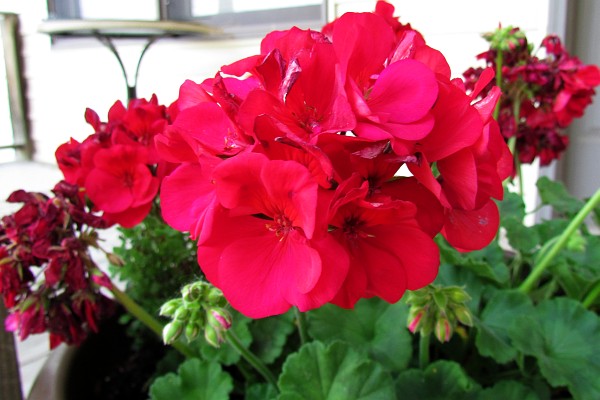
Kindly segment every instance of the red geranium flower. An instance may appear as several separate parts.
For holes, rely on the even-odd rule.
[[[87,194],[96,207],[105,212],[105,217],[118,223],[125,227],[130,227],[140,222],[148,214],[159,187],[159,181],[152,173],[148,166],[148,156],[145,148],[123,145],[115,145],[109,148],[99,150],[94,157],[95,166],[87,176],[85,184]]]

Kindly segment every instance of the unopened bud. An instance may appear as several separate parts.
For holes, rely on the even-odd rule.
[[[205,285],[204,287],[203,282],[196,282],[191,284],[186,285],[182,290],[182,297],[185,301],[190,303],[194,303],[198,301],[202,298],[204,291]]]
[[[201,329],[201,327],[198,323],[194,322],[190,322],[186,325],[185,329],[185,333],[187,340],[191,342],[192,341],[197,337]]]
[[[465,290],[464,288],[460,287],[448,287],[450,288],[446,288],[448,299],[455,303],[463,303],[467,302],[471,300],[471,298]]]
[[[205,327],[204,336],[207,343],[214,347],[220,347],[220,344],[224,342],[224,338],[221,331],[217,329],[215,329],[212,325],[208,324]]]
[[[226,330],[230,329],[233,321],[231,314],[226,310],[222,308],[213,308],[208,311],[207,320],[209,324],[220,330]]]
[[[419,327],[421,320],[423,316],[423,311],[419,311],[421,312],[416,313],[416,315],[412,316],[412,318],[409,317],[408,325],[408,329],[413,333],[415,333]]]
[[[435,327],[435,335],[437,339],[441,342],[448,342],[452,335],[452,328],[450,323],[447,318],[442,317],[437,320]]]
[[[455,306],[452,310],[457,320],[462,324],[466,326],[473,326],[473,320],[471,312],[468,307],[464,306]]]
[[[165,325],[162,332],[163,340],[165,344],[170,344],[177,340],[181,334],[185,326],[179,321],[175,320]]]
[[[173,316],[175,312],[179,309],[182,303],[181,299],[173,299],[168,301],[162,305],[159,311],[159,315],[169,317]]]
[[[179,307],[174,313],[173,318],[174,320],[181,321],[187,321],[190,315],[190,310],[185,307]]]

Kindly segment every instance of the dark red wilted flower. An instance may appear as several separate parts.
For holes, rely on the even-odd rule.
[[[500,51],[502,62],[502,96],[498,113],[498,119],[503,136],[508,139],[516,136],[516,150],[521,163],[531,163],[537,158],[544,167],[559,158],[569,142],[564,130],[574,119],[582,116],[585,109],[592,101],[596,86],[600,85],[600,69],[594,65],[585,65],[577,58],[568,53],[557,36],[549,35],[543,39],[540,47],[546,54],[544,58],[536,56],[524,33],[518,28],[509,27],[501,28],[485,37],[490,43],[490,50],[477,57],[485,61],[487,66],[495,69]],[[471,90],[484,68],[469,68],[464,74],[468,88]],[[483,95],[491,88],[484,90]]]
[[[95,244],[95,236],[86,235],[84,227],[106,227],[104,220],[90,211],[82,200],[77,186],[61,181],[54,189],[55,197],[48,197],[43,194],[17,191],[10,195],[8,201],[25,204],[13,214],[4,216],[0,223],[0,292],[10,315],[5,324],[7,329],[18,333],[21,340],[34,333],[49,332],[51,349],[62,342],[77,344],[85,338],[89,330],[96,330],[98,323],[112,308],[112,304],[101,292],[93,277],[98,274],[96,265],[92,263],[87,249]]]

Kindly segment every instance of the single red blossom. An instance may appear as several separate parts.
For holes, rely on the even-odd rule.
[[[105,212],[106,217],[126,227],[130,227],[140,222],[150,210],[149,206],[157,193],[159,185],[158,179],[153,176],[147,164],[148,160],[147,153],[144,148],[124,145],[115,145],[110,148],[98,150],[94,158],[95,168],[88,174],[85,184],[87,194],[96,207]]]
[[[199,262],[208,279],[221,290],[235,308],[249,317],[259,318],[282,313],[294,305],[304,311],[318,307],[331,300],[338,291],[347,272],[348,260],[330,235],[324,230],[315,231],[315,226],[318,197],[318,186],[306,168],[293,161],[271,161],[259,154],[242,154],[221,163],[214,173],[217,195],[222,208],[216,212],[212,232],[198,248]]]
[[[339,228],[332,233],[350,255],[350,268],[344,284],[332,302],[346,308],[352,308],[359,298],[377,296],[391,303],[397,302],[407,289],[416,290],[432,282],[436,277],[439,264],[439,250],[429,235],[421,231],[415,219],[416,208],[412,203],[396,201],[383,207],[376,207],[360,199],[356,199],[338,208],[331,221],[332,226]]]

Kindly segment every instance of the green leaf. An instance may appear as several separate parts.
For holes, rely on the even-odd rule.
[[[282,315],[265,318],[252,321],[249,326],[253,339],[252,345],[250,349],[254,354],[263,360],[267,364],[274,362],[280,356],[285,345],[288,337],[295,329],[293,322],[293,313],[289,312]]]
[[[440,360],[429,365],[424,371],[417,369],[413,369],[402,372],[398,377],[396,383],[396,391],[401,399],[435,400],[461,400],[479,390],[478,384],[470,378],[458,363],[444,360]]]
[[[392,378],[379,364],[369,360],[360,352],[354,351],[348,344],[341,342],[335,342],[327,346],[320,342],[316,341],[302,346],[298,352],[290,355],[284,364],[279,380],[280,395],[279,400],[335,400],[339,399],[368,400],[387,400],[396,398]]]
[[[506,217],[511,217],[515,218],[519,220],[523,220],[525,216],[525,205],[523,200],[521,196],[516,193],[505,190],[504,197],[502,201],[497,202],[500,214],[501,220],[502,220]]]
[[[537,186],[542,203],[553,207],[555,211],[571,216],[576,214],[584,205],[583,201],[574,197],[569,194],[564,186],[561,182],[553,181],[546,177],[541,177],[537,182]]]
[[[328,343],[335,340],[340,340],[350,343],[353,347],[365,350],[375,360],[379,362],[388,369],[398,371],[406,368],[412,355],[412,336],[406,327],[407,313],[407,306],[402,302],[390,304],[378,298],[360,300],[353,310],[345,310],[331,304],[309,312],[309,333],[313,338]]]
[[[442,264],[449,264],[462,267],[470,270],[473,274],[498,284],[502,284],[508,281],[509,276],[508,269],[504,261],[502,249],[494,242],[487,246],[481,250],[468,253],[463,253],[459,252],[447,243],[448,242],[439,235],[436,239],[440,252],[441,260]]]
[[[521,292],[515,291],[502,290],[495,293],[483,310],[481,314],[480,320],[476,320],[477,335],[475,343],[481,355],[491,357],[499,363],[505,363],[511,361],[516,357],[517,353],[510,340],[508,332],[513,326],[515,318],[521,315],[526,315],[533,311],[533,305],[527,296]]]
[[[512,247],[517,250],[524,253],[530,253],[540,242],[539,236],[535,230],[524,225],[522,221],[515,218],[507,218],[503,221],[503,225],[506,230],[507,237]]]
[[[218,349],[208,344],[204,338],[202,333],[197,342],[200,348],[200,352],[203,358],[210,361],[214,361],[228,366],[237,363],[240,359],[240,353],[227,343],[222,344]],[[249,347],[252,341],[252,336],[248,327],[250,319],[237,312],[232,312],[233,319],[232,328],[233,331],[245,347]]]
[[[511,339],[518,350],[524,353],[535,357],[542,374],[553,387],[567,386],[575,399],[600,399],[600,360],[598,356],[598,345],[600,341],[600,320],[597,315],[584,309],[578,302],[565,298],[556,298],[541,302],[530,315],[518,317],[516,322],[521,328],[510,332]]]
[[[273,400],[277,398],[277,391],[274,386],[269,384],[263,383],[255,384],[250,386],[246,389],[244,399],[247,400]]]
[[[479,400],[505,400],[509,399],[528,400],[539,400],[539,398],[535,391],[521,383],[517,381],[500,381],[491,388],[485,389],[478,393],[477,398]]]
[[[223,372],[219,364],[197,359],[189,359],[180,366],[177,374],[170,373],[156,379],[150,388],[150,398],[153,400],[170,400],[174,399],[183,400],[227,400],[233,388],[232,378],[225,372]]]

